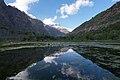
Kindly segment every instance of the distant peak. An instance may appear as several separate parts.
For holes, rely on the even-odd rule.
[[[3,1],[5,0],[0,0],[0,6],[6,6],[5,2]]]

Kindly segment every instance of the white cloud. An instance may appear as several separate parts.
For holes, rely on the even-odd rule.
[[[36,17],[28,13],[28,11],[30,8],[30,6],[29,5],[39,1],[40,0],[17,0],[13,3],[9,3],[8,5],[14,6],[20,10],[23,11],[31,17],[33,18],[37,18]]]
[[[56,16],[52,17],[54,18],[45,18],[43,21],[44,24],[49,25],[52,27],[56,28],[57,29],[62,29],[60,30],[64,29],[68,29],[66,30],[71,31],[74,29],[67,28],[62,26],[58,23],[55,22],[58,17]]]
[[[57,18],[57,16],[53,17],[55,18],[45,18],[43,21],[43,23],[48,24],[46,25],[56,24],[55,21]]]
[[[81,6],[93,6],[94,5],[93,1],[87,0],[76,0],[76,2],[71,4],[72,5],[65,4],[61,5],[63,6],[57,11],[61,13],[61,17],[59,18],[63,18],[63,19],[68,17],[68,15],[72,15],[77,14]]]
[[[63,15],[59,17],[62,19],[68,18],[68,15],[61,14]]]
[[[32,18],[36,19],[37,18],[33,15],[27,12],[25,12],[26,14]]]
[[[44,58],[45,63],[50,63],[50,64],[54,63],[55,65],[59,64],[53,59],[55,59],[59,57],[49,56]]]

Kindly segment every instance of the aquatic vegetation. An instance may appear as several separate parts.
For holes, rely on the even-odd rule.
[[[85,47],[81,47],[77,46],[79,47],[73,48],[73,49],[84,57],[91,60],[98,65],[106,69],[111,71],[113,73],[118,76],[120,76],[120,53],[119,55],[120,50],[115,49],[111,48],[103,48],[105,47],[101,48],[97,47],[98,48],[94,47],[89,47],[91,46]],[[87,55],[86,51],[90,51],[89,55],[88,53]]]

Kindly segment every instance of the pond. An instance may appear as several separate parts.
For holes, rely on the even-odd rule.
[[[75,47],[46,47],[44,48],[37,48],[21,49],[17,50],[5,51],[0,53],[0,79],[3,80],[41,80],[119,80],[119,78],[112,72],[108,69],[105,68],[93,61],[88,57],[84,56],[83,53],[84,52],[83,50],[89,49],[86,47],[87,48]],[[80,51],[83,51],[82,53]]]

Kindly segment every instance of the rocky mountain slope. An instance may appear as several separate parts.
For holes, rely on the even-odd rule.
[[[65,33],[66,34],[70,33],[69,32],[66,28],[61,27],[61,25],[56,23],[54,24],[50,24],[48,25],[60,31],[61,32]]]
[[[112,40],[120,39],[120,2],[117,2],[117,3],[113,5],[113,6],[106,10],[100,13],[91,19],[92,20],[87,21],[78,27],[69,34],[72,36],[76,36],[76,38],[90,40],[88,39],[93,40],[106,40],[111,39],[109,40],[113,39]]]
[[[41,21],[36,19],[34,19],[28,16],[28,15],[14,7],[8,6],[5,4],[3,0],[0,0],[0,41],[7,40],[22,40],[22,39],[32,35],[41,35],[56,36],[62,36],[66,34],[67,33],[62,32],[59,30],[50,26],[46,25]]]

